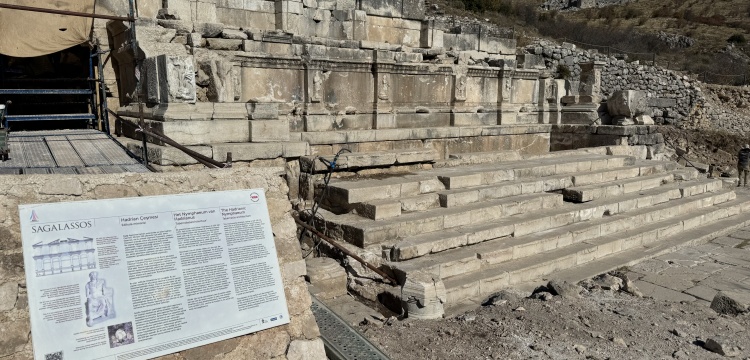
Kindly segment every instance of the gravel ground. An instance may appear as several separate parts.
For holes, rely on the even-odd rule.
[[[524,297],[510,292],[500,293],[495,304],[481,307],[452,318],[437,321],[406,319],[360,324],[359,330],[394,359],[646,359],[718,359],[724,357],[706,349],[706,342],[713,338],[722,342],[726,349],[734,347],[736,359],[750,359],[750,317],[747,313],[736,317],[718,314],[704,304],[668,302],[634,296],[627,293],[594,287],[588,290],[583,287],[581,297],[569,296],[555,296],[545,300]]]

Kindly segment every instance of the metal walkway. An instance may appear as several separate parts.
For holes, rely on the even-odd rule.
[[[126,151],[122,146],[105,134],[96,130],[88,129],[80,130],[64,130],[13,132],[9,133],[10,160],[0,163],[0,174],[97,174],[131,172],[143,173],[149,171]]]
[[[342,319],[321,302],[311,295],[312,301],[312,311],[320,330],[321,336],[324,342],[326,353],[329,359],[336,360],[390,360],[386,355],[349,325]]]

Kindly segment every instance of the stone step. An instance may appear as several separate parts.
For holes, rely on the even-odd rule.
[[[693,212],[646,225],[631,231],[597,238],[500,264],[484,267],[479,271],[443,279],[446,288],[448,305],[455,304],[464,299],[484,295],[515,284],[526,283],[555,274],[556,279],[565,270],[586,265],[598,259],[603,260],[610,256],[616,256],[622,252],[634,249],[664,249],[666,245],[672,245],[676,242],[690,242],[688,234],[702,234],[699,238],[705,238],[705,231],[710,230],[718,235],[728,227],[734,228],[732,224],[748,222],[745,211],[750,210],[750,199],[745,197],[720,204],[707,207]]]
[[[630,157],[617,157],[593,154],[563,161],[556,159],[526,160],[503,163],[437,169],[425,171],[412,175],[394,176],[389,178],[351,181],[347,180],[330,181],[328,201],[332,207],[343,208],[353,208],[356,203],[388,199],[397,199],[446,190],[446,186],[439,178],[448,179],[449,184],[454,178],[454,186],[458,186],[461,180],[463,187],[494,184],[498,182],[538,176],[533,174],[545,168],[555,174],[555,166],[561,171],[567,167],[565,174],[577,171],[594,171],[622,167],[624,163],[632,164],[634,160]]]
[[[506,151],[482,152],[458,153],[449,155],[449,159],[461,160],[461,163],[466,164],[478,164],[499,162],[508,161],[519,161],[524,159],[519,152],[511,150]]]
[[[437,208],[422,212],[406,214],[394,218],[376,221],[353,214],[336,215],[331,213],[323,214],[326,221],[326,227],[333,236],[363,248],[376,244],[391,242],[390,246],[398,239],[475,224],[490,222],[504,217],[557,207],[563,205],[562,194],[533,194],[511,197],[450,208]]]
[[[613,170],[586,172],[573,175],[568,174],[501,182],[490,185],[441,191],[439,193],[441,207],[448,207],[460,205],[491,199],[495,199],[517,195],[545,192],[571,188],[575,180],[585,177],[588,182],[598,181],[598,183],[587,185],[594,189],[600,183],[611,183],[613,179],[634,179],[639,178],[641,174],[660,173],[675,166],[670,162],[638,162],[634,165]],[[662,175],[662,177],[674,178],[674,175]]]
[[[336,163],[336,170],[345,170],[396,165],[427,162],[434,162],[438,156],[434,150],[430,149],[406,149],[404,150],[395,150],[375,152],[349,153],[342,153],[339,157]],[[311,173],[328,172],[328,166],[317,159],[320,158],[330,161],[334,159],[334,155],[327,155],[325,156],[305,156],[300,158],[301,171]]]
[[[438,193],[429,193],[396,199],[376,200],[357,204],[356,207],[358,215],[371,219],[376,220],[386,219],[399,216],[404,213],[408,213],[428,210],[440,207],[440,201]]]
[[[677,169],[679,165],[673,162],[668,162],[652,161],[638,161],[633,165],[614,169],[610,169],[602,171],[593,171],[576,174],[572,176],[572,185],[578,187],[622,180],[662,173]]]
[[[616,196],[649,189],[655,188],[667,183],[675,182],[675,173],[671,171],[666,173],[659,173],[655,175],[651,175],[629,178],[613,181],[607,181],[602,184],[594,184],[581,186],[570,187],[563,190],[563,194],[566,201],[579,202],[586,202],[601,198]]]
[[[629,230],[654,221],[659,221],[682,215],[694,210],[729,201],[734,194],[730,189],[714,193],[710,193],[678,199],[654,206],[650,206],[636,213],[628,213],[580,222],[548,230],[517,237],[508,236],[496,238],[476,245],[448,250],[438,254],[434,254],[401,262],[391,262],[387,264],[400,280],[405,278],[411,271],[426,271],[445,278],[475,271],[481,266],[492,265],[529,256],[534,254],[551,250],[598,237],[610,235]]]
[[[596,172],[600,170],[612,170],[634,164],[636,158],[625,156],[612,156],[588,155],[566,159],[550,158],[503,163],[495,165],[444,169],[438,177],[449,190],[499,183],[505,181],[527,178],[534,178],[585,172]]]

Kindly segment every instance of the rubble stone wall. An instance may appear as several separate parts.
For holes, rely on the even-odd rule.
[[[570,43],[557,44],[546,41],[539,41],[534,44],[527,46],[526,51],[543,57],[546,68],[555,72],[561,64],[571,71],[570,81],[574,82],[578,81],[580,72],[579,62],[600,61],[606,63],[602,72],[601,87],[602,95],[606,98],[616,91],[621,90],[641,90],[646,92],[650,100],[651,115],[657,123],[678,123],[686,118],[697,106],[701,106],[706,102],[699,82],[671,70],[618,59],[594,50],[583,50]]]
[[[539,41],[525,48],[527,52],[540,56],[549,71],[557,71],[559,65],[563,65],[571,71],[571,82],[578,82],[580,71],[579,62],[591,60],[602,61],[606,63],[602,72],[601,91],[605,98],[619,90],[641,90],[647,93],[651,115],[657,123],[677,124],[685,128],[722,130],[744,134],[750,134],[750,86],[741,87],[710,85],[674,71],[619,59],[593,50],[583,50],[568,42],[560,45],[545,41]]]
[[[0,358],[17,360],[32,359],[30,327],[18,213],[18,204],[73,201],[257,188],[265,188],[290,316],[290,324],[200,347],[163,357],[165,359],[211,359],[217,356],[226,359],[324,359],[325,355],[318,327],[310,309],[311,302],[304,278],[306,270],[296,238],[296,225],[290,215],[291,207],[283,168],[267,168],[259,169],[238,168],[223,170],[169,173],[93,175],[33,175],[0,177],[0,187],[3,191],[0,203],[0,335]]]

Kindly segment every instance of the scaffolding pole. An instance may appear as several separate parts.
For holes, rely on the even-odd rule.
[[[64,10],[24,6],[21,5],[5,4],[0,3],[0,8],[15,10],[35,12],[63,15],[71,16],[92,18],[112,20],[117,20],[131,22],[135,21],[132,15],[132,11],[130,17],[87,13],[76,12]]]

